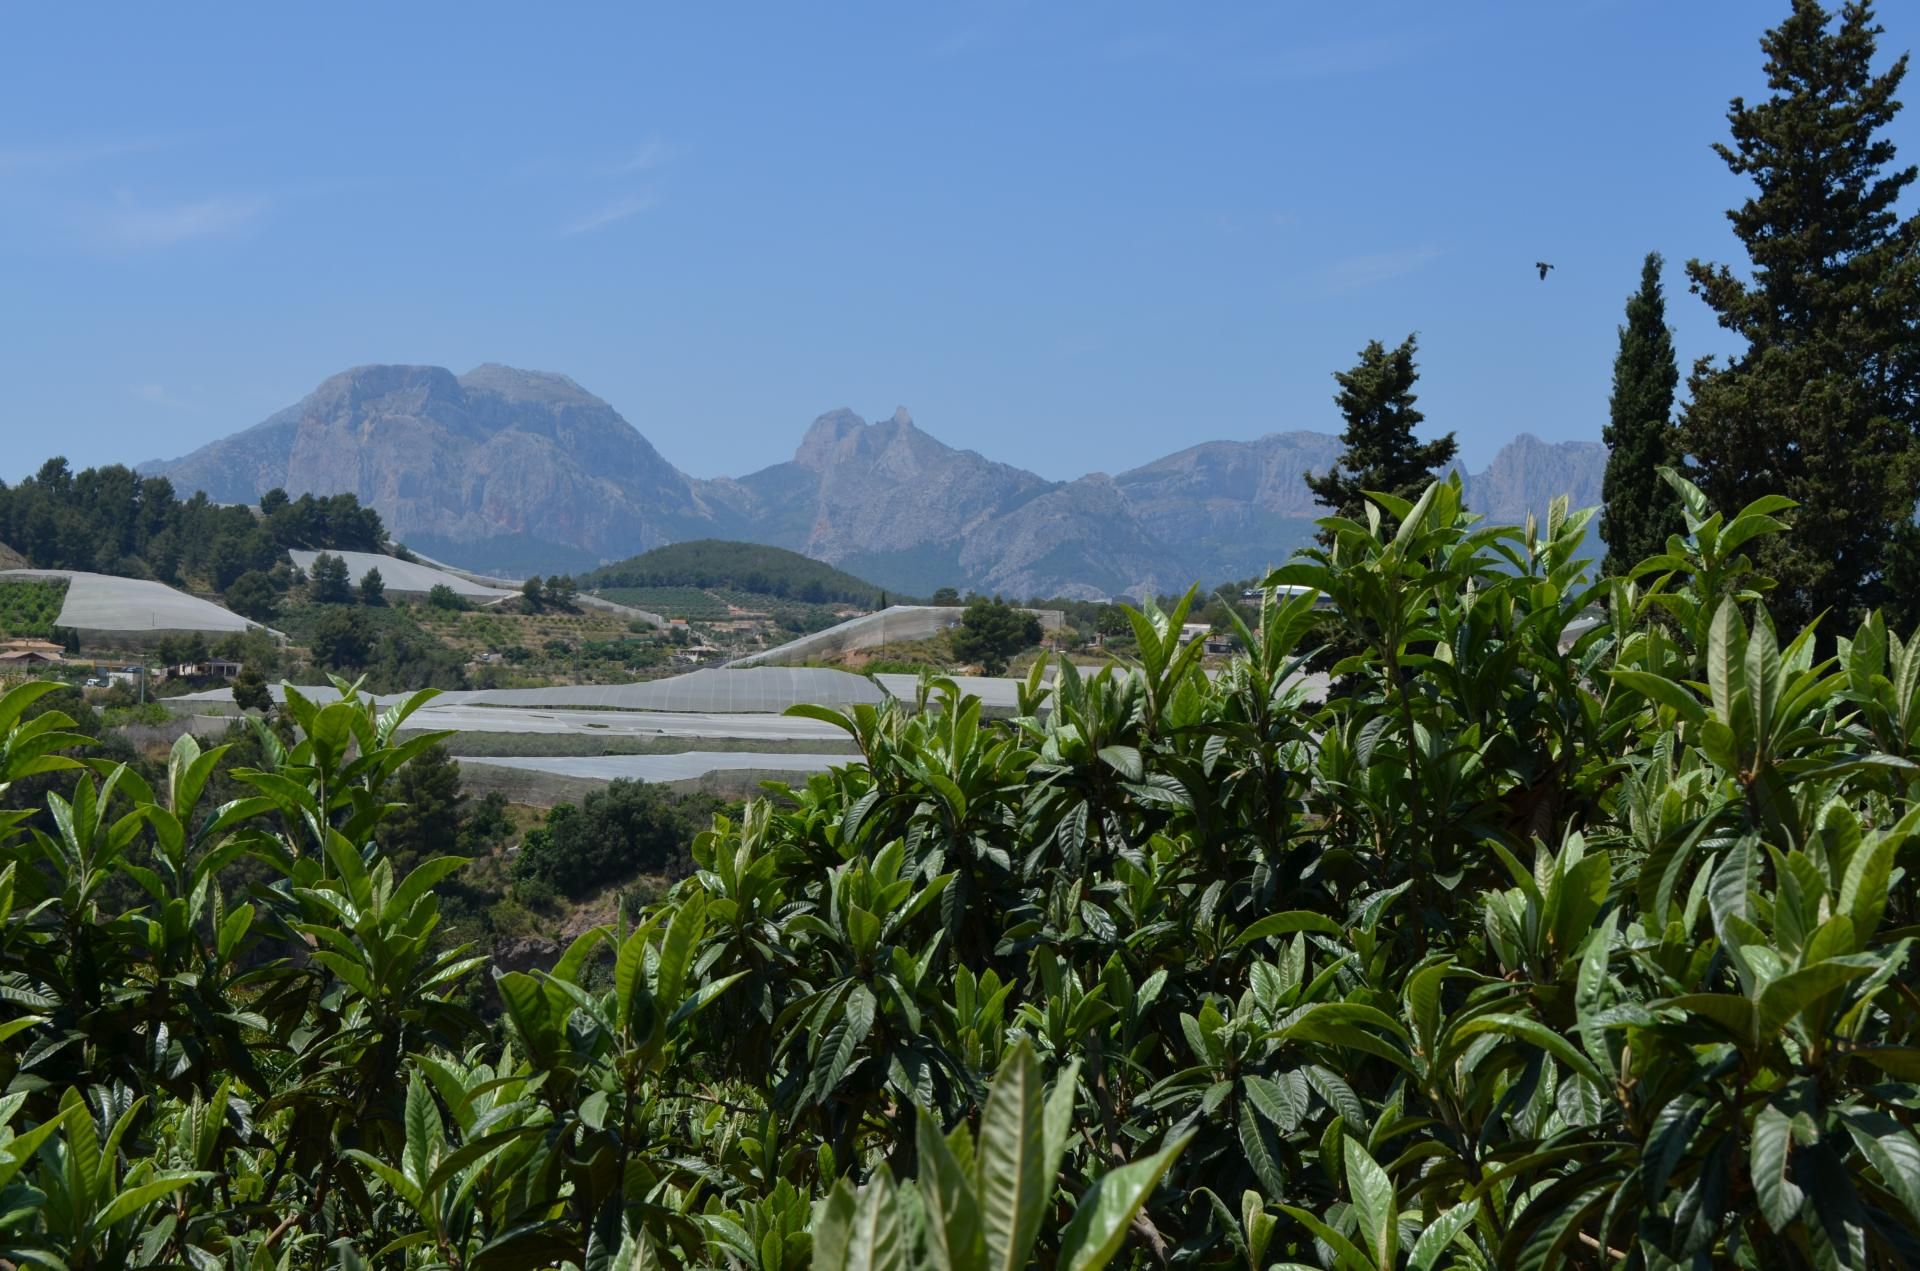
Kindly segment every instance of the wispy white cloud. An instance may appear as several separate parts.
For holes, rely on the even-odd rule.
[[[214,196],[196,200],[159,205],[142,205],[125,198],[98,216],[95,235],[101,245],[124,250],[140,250],[162,248],[198,240],[231,236],[249,227],[268,209],[269,201],[261,196]]]
[[[123,140],[55,143],[25,146],[0,147],[0,173],[12,173],[78,166],[157,151],[175,143],[168,140],[151,138]]]
[[[616,199],[563,225],[560,230],[565,236],[595,231],[628,219],[656,207],[659,202],[658,196],[651,193],[641,193]]]
[[[1319,272],[1320,282],[1331,291],[1349,291],[1374,286],[1415,272],[1443,254],[1439,247],[1423,245],[1413,248],[1357,255],[1329,262]]]
[[[602,174],[611,176],[626,175],[655,170],[667,164],[677,157],[679,152],[673,145],[656,136],[645,141],[629,155],[602,168]]]

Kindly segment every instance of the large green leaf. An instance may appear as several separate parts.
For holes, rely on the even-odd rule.
[[[1792,1122],[1789,1116],[1776,1107],[1769,1105],[1760,1110],[1753,1124],[1749,1168],[1755,1195],[1762,1213],[1771,1228],[1777,1233],[1785,1233],[1797,1218],[1805,1197],[1803,1190],[1794,1182],[1791,1162]]]
[[[840,1271],[905,1271],[908,1264],[907,1231],[897,1191],[890,1172],[883,1166],[869,1184],[861,1190],[850,1223],[843,1262],[828,1265]]]
[[[1430,1271],[1447,1251],[1448,1247],[1471,1225],[1479,1211],[1479,1201],[1468,1201],[1445,1210],[1427,1223],[1409,1253],[1408,1271]]]
[[[1190,1133],[1149,1158],[1122,1166],[1099,1177],[1085,1193],[1062,1236],[1059,1264],[1069,1271],[1100,1271],[1120,1249],[1132,1220],[1180,1152],[1192,1141]]]
[[[988,1267],[996,1271],[1014,1271],[1025,1266],[1052,1194],[1055,1180],[1045,1173],[1040,1067],[1029,1045],[1022,1039],[994,1077],[981,1121],[974,1162],[974,1189],[982,1217]]]
[[[984,1229],[971,1178],[953,1153],[932,1114],[923,1109],[916,1115],[916,1144],[919,1162],[918,1189],[926,1211],[926,1242],[928,1254],[938,1271],[972,1271],[982,1265],[986,1256]]]
[[[1389,1177],[1356,1138],[1348,1137],[1343,1140],[1344,1161],[1347,1186],[1358,1221],[1358,1228],[1376,1267],[1383,1271],[1392,1271],[1397,1262],[1398,1214],[1394,1188]]]

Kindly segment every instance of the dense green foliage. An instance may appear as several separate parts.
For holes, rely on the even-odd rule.
[[[629,781],[613,781],[606,789],[588,794],[580,805],[562,804],[551,810],[543,824],[528,833],[514,861],[514,876],[520,880],[536,879],[576,898],[639,873],[685,876],[693,868],[688,846],[722,805],[710,795],[678,793],[661,786]]]
[[[1333,469],[1321,475],[1305,474],[1305,479],[1317,502],[1341,517],[1362,517],[1368,492],[1381,492],[1405,499],[1413,498],[1432,481],[1434,472],[1452,460],[1458,448],[1451,432],[1429,442],[1420,442],[1415,434],[1425,415],[1416,408],[1416,335],[1409,335],[1403,343],[1390,351],[1377,340],[1369,341],[1352,370],[1334,373],[1340,389],[1334,400],[1345,422],[1341,439],[1345,449]]]
[[[409,610],[399,607],[369,607],[315,604],[285,611],[280,626],[293,638],[306,646],[312,659],[315,682],[324,682],[326,674],[336,672],[364,675],[370,690],[381,693],[398,692],[420,687],[451,689],[467,688],[464,657],[417,621]]]
[[[312,560],[308,580],[308,596],[316,604],[351,604],[354,600],[349,570],[343,557],[323,552]]]
[[[1330,598],[1263,599],[1257,627],[1228,612],[1246,652],[1215,681],[1179,637],[1185,607],[1132,614],[1137,662],[1091,675],[1036,666],[1007,722],[935,681],[924,708],[800,709],[845,728],[861,758],[693,836],[693,873],[630,928],[594,928],[546,971],[497,974],[498,1024],[470,1012],[485,960],[436,943],[441,890],[460,867],[390,807],[435,735],[393,743],[413,707],[287,700],[297,745],[255,720],[251,767],[183,738],[154,790],[126,767],[65,758],[82,740],[51,710],[19,724],[32,686],[0,704],[0,949],[0,1188],[0,1257],[103,1266],[779,1267],[1152,1265],[1359,1268],[1900,1266],[1920,1257],[1920,1005],[1910,953],[1920,906],[1920,648],[1870,616],[1822,660],[1808,631],[1776,634],[1749,550],[1780,530],[1784,499],[1714,515],[1690,485],[1678,547],[1594,591],[1575,556],[1587,518],[1554,513],[1538,537],[1466,518],[1451,482],[1324,523],[1330,543],[1273,576]],[[1296,673],[1321,639],[1351,641],[1346,694],[1317,706]],[[1600,594],[1610,620],[1573,638],[1567,627]],[[445,774],[416,782],[416,797],[444,806]],[[397,871],[384,844],[403,837],[416,868]]]
[[[49,459],[35,475],[10,488],[0,481],[0,539],[22,553],[34,567],[82,570],[171,582],[200,581],[221,592],[249,570],[268,571],[283,561],[286,548],[326,547],[338,550],[380,551],[387,536],[378,514],[349,494],[291,499],[278,489],[263,496],[259,517],[247,507],[214,504],[201,492],[181,501],[166,478],[145,478],[120,464],[73,473],[64,458]]]
[[[978,663],[987,675],[1000,675],[1014,656],[1039,644],[1043,634],[1037,618],[996,598],[991,600],[977,597],[966,606],[959,626],[950,633],[952,653],[963,662]]]
[[[1696,481],[1719,506],[1735,506],[1764,493],[1782,493],[1802,505],[1794,537],[1759,547],[1761,564],[1781,581],[1772,604],[1783,620],[1797,625],[1827,610],[1849,623],[1866,607],[1892,604],[1906,620],[1920,619],[1920,544],[1913,522],[1920,479],[1920,213],[1901,218],[1897,205],[1917,169],[1897,167],[1888,128],[1901,106],[1895,95],[1907,67],[1904,55],[1877,76],[1871,68],[1879,30],[1867,3],[1845,4],[1836,23],[1816,0],[1795,0],[1792,15],[1762,39],[1770,97],[1754,106],[1735,98],[1728,113],[1733,145],[1716,147],[1733,173],[1752,179],[1754,193],[1728,216],[1750,259],[1750,277],[1696,260],[1686,266],[1693,287],[1746,346],[1724,366],[1704,358],[1695,366],[1682,427],[1684,447],[1697,464]]]
[[[51,637],[69,585],[64,579],[39,580],[11,578],[0,580],[0,636],[47,638]]]
[[[878,605],[880,588],[821,562],[782,548],[758,544],[709,539],[670,544],[584,574],[578,581],[583,588],[679,587],[736,589],[803,603],[839,602],[866,607]]]
[[[226,588],[223,598],[227,606],[234,612],[259,623],[273,623],[279,616],[280,596],[271,576],[258,570],[249,570],[238,577]]]
[[[454,612],[464,612],[472,607],[460,594],[447,584],[435,583],[427,593],[426,604],[433,609]]]
[[[269,711],[273,705],[270,688],[263,674],[256,666],[244,665],[234,681],[232,688],[234,704],[241,710]]]
[[[1681,464],[1678,434],[1672,418],[1679,373],[1661,280],[1662,256],[1654,251],[1644,259],[1639,289],[1627,300],[1625,325],[1620,326],[1607,425],[1603,429],[1603,440],[1608,448],[1599,531],[1609,550],[1602,572],[1619,573],[1664,550],[1669,537],[1684,529],[1678,509],[1666,491],[1658,470]]]

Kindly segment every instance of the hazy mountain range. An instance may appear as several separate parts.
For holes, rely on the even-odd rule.
[[[564,376],[488,364],[460,377],[438,367],[373,365],[342,372],[264,422],[177,459],[139,466],[220,501],[250,502],[276,486],[294,494],[351,492],[380,511],[395,538],[423,552],[474,569],[514,573],[576,570],[688,538],[733,538],[795,549],[898,591],[925,595],[942,584],[1026,596],[1098,597],[1248,577],[1281,560],[1311,535],[1316,510],[1301,474],[1330,467],[1341,450],[1337,436],[1303,430],[1253,440],[1204,442],[1129,471],[1058,482],[945,444],[917,427],[904,408],[872,424],[845,409],[819,416],[806,431],[791,459],[737,478],[701,480],[680,472],[610,406]],[[1495,520],[1516,522],[1564,492],[1579,506],[1597,503],[1606,451],[1597,443],[1548,443],[1524,434],[1503,447],[1487,470],[1467,476],[1469,506]]]

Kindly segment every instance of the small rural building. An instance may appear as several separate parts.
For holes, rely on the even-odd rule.
[[[34,639],[0,640],[0,669],[18,669],[64,663],[65,653],[61,645],[49,641]]]
[[[179,665],[167,669],[165,678],[202,679],[235,679],[242,670],[242,663],[220,659],[209,659],[204,661]]]

